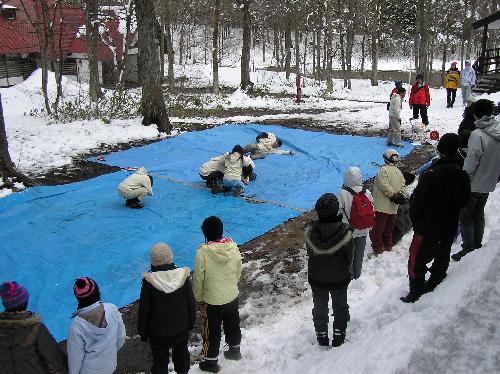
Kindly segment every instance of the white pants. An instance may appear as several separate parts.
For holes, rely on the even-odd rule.
[[[466,103],[470,100],[471,94],[471,85],[464,85],[462,86],[461,87],[462,97],[464,106],[468,104]]]
[[[393,144],[394,145],[399,145],[401,142],[401,119],[391,116],[389,118],[389,128],[387,140],[387,144],[389,145]]]

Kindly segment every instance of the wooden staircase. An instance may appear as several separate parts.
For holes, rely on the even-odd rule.
[[[478,62],[477,73],[479,78],[477,81],[476,86],[471,90],[475,93],[480,94],[486,93],[490,94],[500,91],[500,51],[499,47],[494,49],[489,49],[484,51],[484,56],[478,59],[477,64]]]
[[[486,93],[490,94],[500,91],[500,73],[495,73],[497,74],[484,75],[478,80],[472,91],[477,94],[482,94]]]

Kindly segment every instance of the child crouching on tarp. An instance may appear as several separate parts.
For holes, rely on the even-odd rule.
[[[139,209],[145,207],[140,201],[147,195],[152,196],[153,194],[152,188],[153,184],[153,178],[147,175],[147,171],[144,167],[140,167],[137,172],[129,176],[122,182],[120,184],[118,188],[118,192],[122,198],[126,199],[126,206],[132,208]]]
[[[225,154],[222,154],[207,161],[200,167],[199,176],[205,181],[208,188],[215,189],[215,192],[219,192],[217,186],[222,186],[224,176]],[[244,184],[248,184],[252,180],[256,180],[255,165],[252,159],[248,156],[243,156],[242,165],[242,177],[241,179]]]

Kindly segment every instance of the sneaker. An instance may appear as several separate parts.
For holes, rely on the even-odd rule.
[[[217,363],[217,360],[207,360],[200,362],[199,367],[199,369],[202,371],[214,373],[218,373],[220,371],[220,367]]]
[[[135,199],[131,199],[127,200],[126,205],[127,206],[134,209],[140,209],[144,207],[144,206],[140,201],[138,198],[133,198]]]
[[[345,339],[345,331],[343,331],[339,329],[334,329],[332,344],[333,347],[338,347],[344,343]]]
[[[224,351],[224,357],[228,360],[240,360],[242,357],[239,346],[237,347],[230,346],[229,349],[230,350]]]

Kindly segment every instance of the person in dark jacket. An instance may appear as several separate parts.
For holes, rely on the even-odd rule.
[[[393,244],[397,244],[402,238],[405,234],[411,230],[412,226],[409,212],[410,210],[410,205],[409,201],[405,204],[398,205],[398,209],[395,222],[393,234]],[[413,183],[415,179],[415,174],[407,171],[403,171],[402,173],[405,180],[405,184],[407,187]]]
[[[410,249],[408,268],[410,292],[400,300],[408,303],[415,302],[425,292],[431,292],[445,278],[449,264],[451,248],[458,225],[460,211],[468,202],[470,195],[470,184],[468,175],[456,164],[454,158],[459,146],[460,140],[458,134],[446,133],[440,140],[437,147],[440,156],[421,177],[411,197],[410,206],[410,216],[413,224],[414,234]],[[430,269],[431,275],[426,283],[425,278],[427,270],[427,263],[434,261]]]
[[[314,306],[312,312],[314,325],[319,345],[324,346],[329,346],[328,328],[329,318],[328,304],[330,295],[332,300],[333,318],[333,338],[332,345],[336,347],[344,343],[347,325],[350,318],[349,313],[349,307],[347,303],[347,289],[353,273],[353,267],[354,245],[351,228],[346,224],[342,222],[342,215],[339,211],[339,202],[334,194],[326,193],[317,200],[315,207],[319,220],[309,223],[305,230],[305,238],[308,255],[308,281],[311,286]]]
[[[41,320],[40,316],[27,310],[29,295],[26,288],[13,281],[3,283],[0,287],[0,294],[5,311],[0,314],[0,374],[46,374],[55,372],[68,373],[66,358],[59,348],[55,340]]]
[[[188,373],[190,366],[190,355],[188,349],[188,331],[194,327],[196,315],[196,307],[190,279],[190,268],[177,268],[173,261],[173,256],[170,247],[164,243],[156,243],[152,248],[150,253],[151,261],[151,271],[142,274],[142,283],[139,306],[138,323],[138,332],[143,342],[149,341],[153,356],[153,365],[151,369],[151,374],[168,374],[169,350],[172,349],[172,357],[175,371],[179,374]]]

